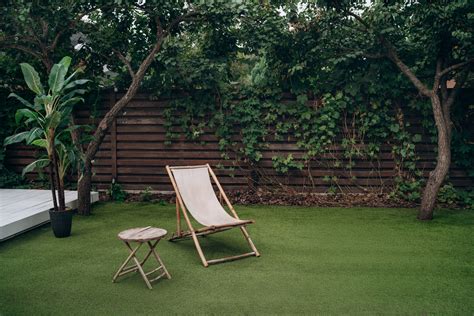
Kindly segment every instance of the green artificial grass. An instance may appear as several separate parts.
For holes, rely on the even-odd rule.
[[[154,290],[148,290],[138,274],[129,274],[113,284],[111,278],[128,253],[116,236],[119,231],[133,227],[153,225],[173,232],[175,227],[175,205],[102,203],[95,206],[91,217],[74,217],[72,237],[64,239],[55,239],[49,226],[44,226],[0,244],[0,315],[61,315],[212,314],[439,314],[473,315],[474,311],[473,230],[474,212],[441,210],[430,224],[415,220],[416,210],[363,208],[315,208],[260,206],[236,207],[241,217],[256,219],[256,224],[249,226],[249,232],[262,255],[206,268],[201,264],[191,240],[174,243],[163,240],[156,247],[172,276],[171,280],[162,279],[154,284]],[[203,251],[210,257],[247,252],[248,248],[238,229],[202,238]]]

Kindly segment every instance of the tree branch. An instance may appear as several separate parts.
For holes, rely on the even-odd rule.
[[[470,70],[471,69],[467,68],[459,74],[455,80],[456,84],[454,88],[447,99],[443,104],[443,111],[445,114],[450,112],[452,106],[462,87],[467,79]]]
[[[390,41],[380,34],[376,34],[377,37],[382,45],[383,45],[387,52],[387,57],[395,63],[395,64],[401,71],[414,85],[419,91],[419,92],[428,97],[432,97],[432,91],[427,88],[412,71],[399,57],[396,49]],[[349,11],[344,11],[349,15],[353,17],[366,28],[367,31],[372,31],[371,27],[358,15],[354,13]]]
[[[41,18],[39,18],[42,29],[42,37],[45,38],[46,38],[48,34],[49,28],[48,24]]]
[[[39,60],[42,60],[43,58],[40,54],[25,46],[20,45],[16,44],[8,44],[3,46],[5,48],[10,48],[19,50],[29,54],[33,56]]]
[[[191,20],[201,14],[199,13],[201,12],[193,11],[192,11],[178,17],[171,21],[171,22],[166,29],[166,31],[164,32],[168,33],[181,22]]]
[[[59,40],[66,30],[67,29],[63,29],[59,31],[58,31],[52,43],[48,48],[50,52],[54,51],[57,46]],[[70,21],[69,26],[71,28],[75,27],[76,24],[88,13],[90,12],[88,11],[89,12],[84,12],[77,15],[74,19]]]
[[[453,65],[441,71],[440,71],[439,75],[440,77],[449,73],[450,72],[474,62],[474,58],[471,59],[454,65]]]
[[[370,59],[378,59],[383,58],[388,56],[385,54],[374,54],[366,53],[362,53],[362,56]]]
[[[64,33],[64,29],[60,31],[56,34],[56,35],[52,43],[48,48],[48,49],[50,52],[54,51],[57,45],[60,38],[63,34]]]
[[[134,78],[135,74],[132,67],[130,63],[122,53],[115,49],[113,49],[113,51],[117,56],[125,65],[126,66],[129,73],[132,78]]]
[[[433,85],[432,89],[433,93],[437,93],[438,90],[440,85],[440,79],[445,76],[441,75],[441,70],[443,66],[443,60],[441,56],[438,56],[436,62],[436,68]]]
[[[444,76],[440,78],[440,87],[442,103],[444,104],[446,103],[448,98],[447,82],[447,78],[448,77]]]
[[[157,29],[157,34],[156,32],[157,38],[163,37],[162,36],[164,31],[159,17],[157,16],[155,16],[155,21]]]
[[[90,142],[87,148],[85,159],[85,165],[90,167],[92,159],[96,154],[100,145],[113,121],[119,113],[130,101],[136,93],[145,74],[154,60],[156,55],[160,50],[162,45],[170,30],[181,22],[193,17],[197,15],[197,12],[191,12],[175,19],[170,23],[166,30],[164,30],[161,36],[158,36],[154,45],[141,63],[136,72],[132,77],[132,81],[129,86],[125,95],[120,98],[105,115],[99,124],[94,134],[94,141]],[[126,64],[130,71],[131,67],[128,67],[129,62],[118,52],[116,52],[118,57]]]
[[[367,31],[371,31],[372,30],[370,26],[358,15],[352,12],[347,10],[348,11],[345,11],[347,14],[353,17],[361,24],[362,24]]]
[[[432,97],[432,91],[429,90],[426,85],[422,83],[419,79],[413,72],[399,57],[397,52],[395,48],[389,41],[382,37],[383,40],[382,43],[387,50],[388,58],[392,60],[402,72],[414,85],[419,91],[419,92],[428,97]]]

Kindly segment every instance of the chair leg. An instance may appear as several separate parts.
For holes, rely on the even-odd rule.
[[[248,233],[245,226],[240,226],[240,230],[241,230],[249,245],[253,251],[254,253],[255,251],[255,256],[259,257],[260,255],[260,254],[255,246]]]
[[[176,208],[177,224],[177,235],[180,236],[181,236],[181,225],[180,210],[178,198],[176,198]]]
[[[259,258],[260,254],[250,237],[246,229],[243,225],[239,227],[247,242],[252,250],[252,252],[240,255],[223,258],[219,259],[207,260],[205,257],[199,242],[198,240],[198,236],[211,233],[220,232],[221,230],[214,231],[208,232],[197,232],[193,230],[188,231],[184,232],[181,236],[176,236],[172,237],[169,241],[176,241],[192,237],[201,260],[204,266],[207,267],[211,264],[219,263],[238,259],[250,256],[255,256]]]
[[[203,267],[208,267],[209,264],[208,263],[204,255],[201,247],[195,232],[193,231],[195,230],[191,230],[192,238],[195,244],[195,246],[197,250],[203,265],[205,266]]]
[[[216,264],[231,261],[240,259],[245,258],[250,256],[254,256],[259,257],[260,255],[249,235],[245,227],[240,225],[240,229],[252,250],[252,252],[246,253],[239,255],[231,256],[217,259],[213,259],[208,261],[208,264]]]

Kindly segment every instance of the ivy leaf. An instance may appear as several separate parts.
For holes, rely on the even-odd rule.
[[[415,142],[417,143],[419,142],[423,139],[422,138],[421,134],[415,134],[412,139],[414,143]]]
[[[308,100],[308,98],[306,94],[301,94],[297,96],[297,103],[301,105],[305,105]]]
[[[400,131],[400,126],[397,124],[391,124],[389,128],[391,132],[392,131],[394,133],[396,133]]]

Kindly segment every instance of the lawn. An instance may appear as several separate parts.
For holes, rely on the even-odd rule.
[[[94,214],[89,217],[74,217],[72,237],[65,239],[54,239],[49,226],[44,226],[0,244],[0,315],[85,314],[131,315],[138,314],[315,314],[473,314],[474,268],[473,233],[474,213],[470,211],[439,211],[432,223],[423,223],[415,220],[416,211],[411,209],[270,207],[266,206],[236,207],[242,218],[253,218],[257,223],[249,227],[249,232],[262,255],[206,268],[202,266],[191,241],[172,243],[162,240],[157,248],[172,276],[171,280],[163,279],[154,284],[154,290],[148,290],[140,276],[133,274],[124,277],[117,283],[111,283],[112,276],[127,254],[126,249],[115,236],[119,231],[132,227],[152,225],[165,228],[171,233],[175,226],[174,205],[103,203],[94,206]],[[247,245],[237,229],[203,238],[203,248],[210,258],[221,255],[247,251]]]

